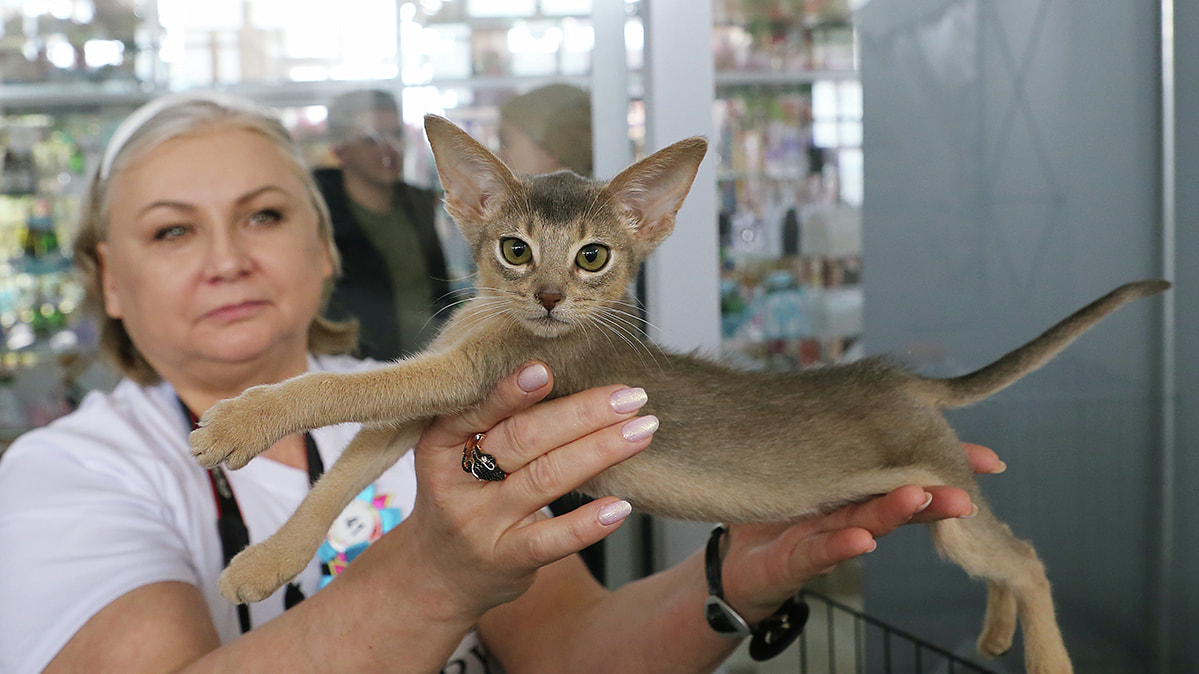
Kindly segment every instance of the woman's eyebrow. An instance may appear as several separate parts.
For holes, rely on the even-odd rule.
[[[237,203],[241,205],[251,201],[261,195],[268,192],[277,192],[285,196],[291,196],[291,193],[282,187],[272,184],[268,184],[251,191],[237,199]]]
[[[139,216],[157,208],[169,208],[178,210],[191,211],[196,209],[195,205],[187,202],[171,200],[157,200],[147,205],[139,211]],[[264,193],[273,192],[277,192],[286,196],[290,196],[290,192],[281,187],[272,184],[263,186],[250,191],[238,198],[235,203],[242,205],[253,200]]]

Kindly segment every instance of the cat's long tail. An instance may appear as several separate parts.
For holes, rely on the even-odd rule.
[[[924,398],[932,397],[935,404],[941,408],[961,407],[980,401],[1007,387],[1025,375],[1049,361],[1103,318],[1130,301],[1162,292],[1170,288],[1172,284],[1163,280],[1145,280],[1126,284],[1119,287],[1071,315],[1031,341],[984,367],[966,375],[945,379],[919,379],[919,390]]]

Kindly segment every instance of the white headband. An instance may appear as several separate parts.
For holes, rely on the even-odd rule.
[[[101,180],[107,180],[117,156],[133,135],[144,125],[166,109],[191,102],[206,102],[218,107],[234,111],[250,112],[257,115],[272,116],[269,110],[247,99],[219,91],[198,90],[163,95],[143,105],[128,116],[115,130],[109,142],[101,161],[99,175]]]

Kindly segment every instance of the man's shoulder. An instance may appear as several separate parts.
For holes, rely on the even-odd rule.
[[[400,182],[396,184],[396,190],[414,199],[431,202],[437,199],[437,192],[433,189],[428,188],[415,185],[405,182]]]

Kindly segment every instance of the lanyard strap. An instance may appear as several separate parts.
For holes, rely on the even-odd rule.
[[[221,542],[223,557],[223,565],[227,567],[235,555],[249,545],[249,534],[233,491],[223,470],[219,466],[207,470],[217,510],[217,530]],[[306,449],[309,486],[313,486],[325,471],[323,463],[311,433],[304,432]],[[289,609],[306,598],[297,583],[288,583],[284,596],[285,609]],[[241,634],[250,631],[251,625],[248,604],[242,603],[237,606]],[[181,408],[189,420],[193,430],[199,426],[199,418],[182,400],[176,397]]]

